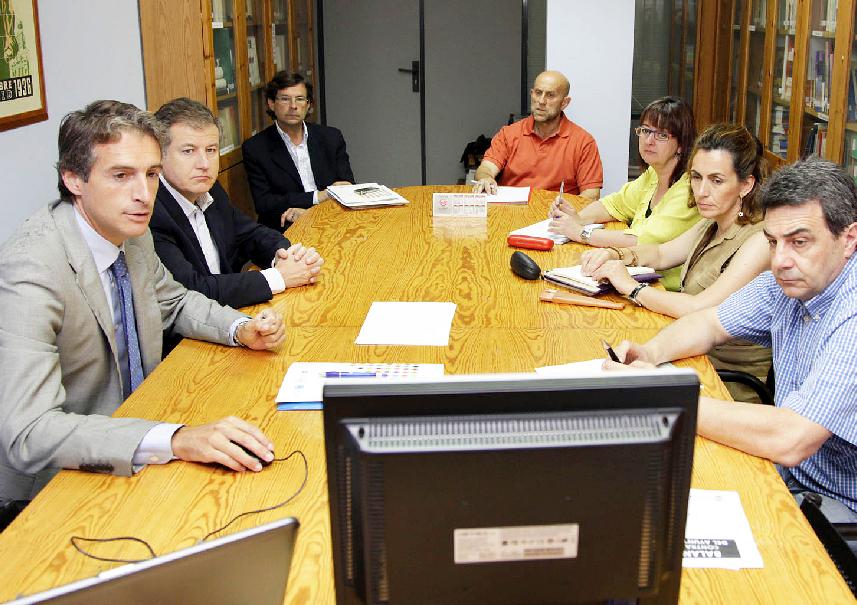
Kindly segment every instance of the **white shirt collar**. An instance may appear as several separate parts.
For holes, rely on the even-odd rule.
[[[119,248],[96,232],[94,228],[90,225],[75,206],[74,209],[77,222],[85,241],[91,252],[97,268],[98,272],[102,273],[111,267],[118,257],[120,251],[124,251],[124,244]]]
[[[178,203],[180,207],[187,217],[190,217],[197,209],[203,212],[213,203],[213,198],[209,192],[205,192],[198,197],[195,204],[190,201],[177,190],[164,178],[162,173],[159,176],[161,182]]]
[[[297,147],[306,144],[308,139],[308,129],[305,121],[302,122],[303,130],[303,138],[301,142],[297,146],[293,143],[288,135],[283,131],[279,125],[279,123],[275,121],[274,123],[278,132],[280,136],[288,146]]]

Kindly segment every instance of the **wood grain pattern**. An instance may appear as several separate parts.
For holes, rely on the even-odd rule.
[[[560,306],[537,302],[541,283],[520,280],[508,271],[507,231],[540,220],[553,193],[539,192],[528,207],[492,207],[482,226],[438,226],[430,216],[430,188],[400,189],[413,203],[407,207],[352,212],[328,201],[314,208],[287,233],[292,240],[317,246],[327,260],[321,284],[280,294],[269,304],[287,314],[290,336],[279,351],[256,352],[193,341],[182,342],[115,414],[194,424],[233,414],[258,424],[275,441],[278,457],[300,448],[308,458],[309,474],[306,489],[285,508],[239,520],[227,533],[293,514],[301,525],[286,601],[289,605],[334,602],[323,434],[320,412],[276,412],[273,402],[283,374],[293,361],[414,362],[445,363],[447,373],[528,372],[538,366],[603,357],[599,338],[615,343],[623,339],[646,340],[670,320],[631,305],[620,311]],[[85,578],[116,566],[91,560],[73,551],[68,536],[108,537],[131,534],[148,540],[159,555],[190,545],[240,512],[268,506],[286,499],[303,481],[303,465],[295,459],[273,465],[258,474],[237,474],[209,465],[181,463],[147,467],[132,479],[62,471],[0,538],[0,600]],[[766,566],[761,571],[684,570],[681,603],[774,603],[850,602],[851,595],[769,462],[697,437],[692,484],[698,488],[738,490]],[[358,346],[353,343],[372,300],[449,300],[459,304],[447,347]],[[676,362],[698,371],[706,395],[727,398],[728,394],[705,357]],[[538,258],[545,266],[572,264],[584,247],[570,244]],[[107,544],[97,550],[105,556],[142,557],[138,547]]]

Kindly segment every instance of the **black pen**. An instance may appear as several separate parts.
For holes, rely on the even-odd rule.
[[[602,344],[606,352],[611,360],[618,363],[622,363],[618,357],[610,345],[605,339],[601,339]]]

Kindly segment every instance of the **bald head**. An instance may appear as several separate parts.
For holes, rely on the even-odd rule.
[[[541,73],[537,76],[534,82],[534,88],[539,88],[543,90],[551,89],[556,91],[562,97],[568,96],[570,91],[570,85],[568,80],[561,72],[548,70]]]
[[[544,71],[536,77],[531,93],[531,113],[540,136],[550,135],[559,127],[561,119],[561,113],[570,104],[569,89],[569,82],[562,73],[555,71]]]

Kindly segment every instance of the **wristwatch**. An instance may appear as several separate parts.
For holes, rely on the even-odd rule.
[[[589,244],[590,239],[592,235],[595,230],[603,228],[603,225],[599,224],[588,224],[583,226],[581,233],[581,239],[582,243]]]
[[[644,282],[639,284],[632,290],[630,294],[628,294],[627,299],[634,303],[636,305],[642,307],[642,303],[637,300],[637,297],[641,290],[650,285]]]

